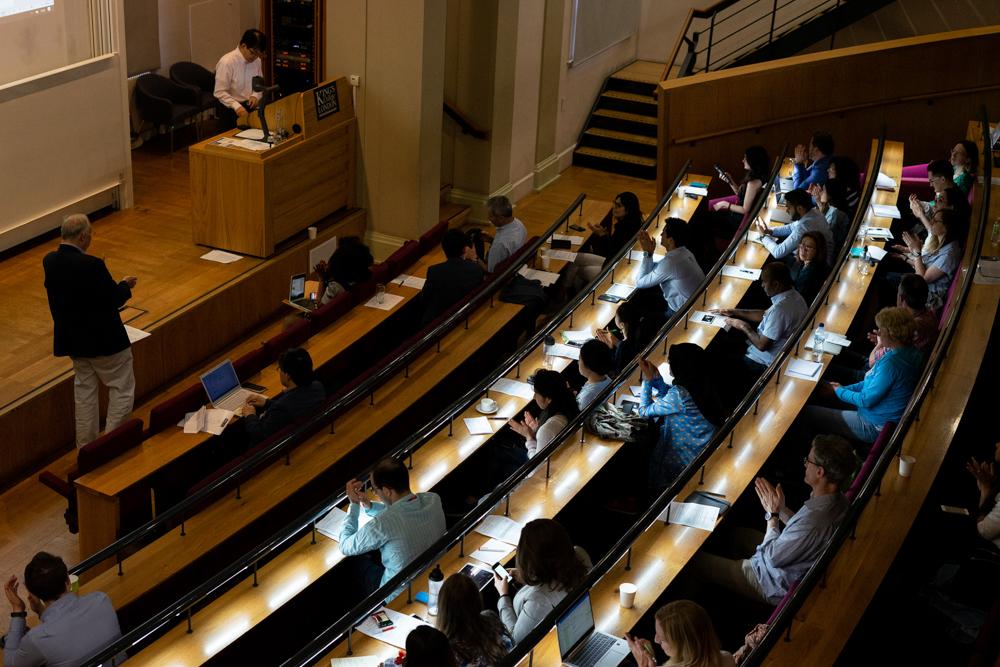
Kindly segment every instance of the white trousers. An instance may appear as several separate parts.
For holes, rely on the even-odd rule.
[[[568,265],[564,271],[565,279],[569,294],[575,294],[599,274],[605,261],[605,257],[589,253],[578,253],[574,262]]]
[[[71,357],[75,371],[74,386],[76,435],[77,448],[97,439],[100,419],[98,394],[99,382],[109,387],[109,400],[105,432],[111,431],[122,423],[132,411],[134,403],[135,383],[133,368],[133,357],[131,348],[127,348],[113,355],[85,358]]]

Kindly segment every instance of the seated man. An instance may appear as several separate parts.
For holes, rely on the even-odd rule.
[[[725,316],[728,325],[744,333],[749,341],[743,362],[749,374],[754,380],[764,372],[807,313],[808,307],[803,298],[794,290],[789,269],[786,265],[778,262],[771,262],[763,267],[759,281],[772,304],[767,310],[744,309],[717,309],[710,311]]]
[[[465,296],[483,281],[484,272],[477,260],[475,252],[464,233],[456,229],[449,229],[442,238],[441,245],[447,260],[428,268],[426,281],[421,294],[423,313],[421,321],[421,327],[432,321]]]
[[[581,411],[587,408],[602,391],[609,385],[611,381],[608,375],[614,368],[614,359],[610,348],[600,340],[592,339],[584,343],[580,350],[578,365],[579,372],[587,381],[577,394],[576,399],[578,407]]]
[[[658,262],[651,260],[656,245],[648,234],[642,233],[638,238],[643,251],[643,257],[639,272],[640,276],[636,282],[636,289],[645,289],[659,285],[667,306],[665,314],[667,318],[671,317],[699,287],[706,276],[688,247],[689,231],[686,221],[674,218],[670,218],[665,221],[659,242],[667,251],[663,259]]]
[[[785,200],[792,222],[778,227],[772,228],[759,219],[755,222],[755,229],[762,234],[761,242],[775,259],[782,259],[789,263],[794,261],[794,254],[804,234],[811,231],[821,234],[826,242],[827,252],[827,264],[832,265],[837,249],[834,244],[833,233],[823,214],[814,206],[811,195],[804,190],[797,189],[785,194]]]
[[[808,148],[800,144],[794,148],[794,164],[793,187],[797,189],[807,189],[811,184],[823,185],[828,179],[828,166],[834,151],[834,142],[832,137],[828,132],[817,131],[811,136]]]
[[[45,552],[38,552],[25,568],[24,579],[30,607],[39,616],[41,623],[25,634],[27,611],[25,602],[20,596],[18,579],[12,575],[5,585],[5,594],[12,608],[10,625],[4,649],[4,667],[29,667],[39,665],[76,665],[122,636],[115,610],[108,596],[102,592],[95,592],[81,597],[70,591],[70,582],[66,565],[61,558]]]
[[[346,492],[351,503],[340,537],[340,550],[346,556],[363,556],[354,563],[358,574],[354,582],[363,598],[387,582],[416,557],[428,548],[446,532],[446,525],[440,497],[434,493],[413,493],[409,486],[409,475],[406,465],[400,461],[385,458],[375,466],[370,475],[372,489],[381,502],[371,502],[365,497],[364,482],[355,480],[347,483]],[[359,514],[362,507],[372,519],[362,527],[358,528]],[[381,562],[376,562],[374,551],[378,553]]]
[[[696,555],[691,564],[692,573],[699,581],[715,583],[749,598],[775,604],[781,600],[793,584],[802,578],[818,557],[848,508],[848,502],[843,494],[859,462],[848,441],[838,437],[821,435],[814,439],[809,453],[804,460],[804,480],[811,489],[810,497],[794,515],[785,504],[784,493],[780,484],[776,487],[760,476],[755,483],[755,490],[765,511],[766,532],[762,537],[758,531],[747,531],[737,539],[742,543],[733,545],[736,552],[750,555],[741,559],[733,559],[703,552]]]
[[[510,200],[504,196],[494,196],[487,201],[488,219],[497,229],[494,237],[485,234],[481,235],[491,242],[486,258],[486,267],[487,272],[493,272],[496,266],[515,253],[523,246],[527,238],[527,231],[523,223],[513,216],[513,209]]]
[[[279,379],[284,389],[279,395],[271,399],[256,394],[249,397],[243,409],[244,418],[240,421],[249,445],[257,444],[300,418],[317,410],[324,402],[326,395],[322,383],[313,377],[313,362],[308,352],[300,348],[293,348],[280,353],[278,360]]]
[[[214,95],[217,101],[216,110],[221,130],[233,128],[237,123],[244,124],[250,112],[256,108],[259,99],[252,89],[253,77],[262,75],[261,58],[266,49],[266,37],[260,30],[250,29],[244,32],[236,49],[227,53],[220,58],[215,68],[215,82]]]

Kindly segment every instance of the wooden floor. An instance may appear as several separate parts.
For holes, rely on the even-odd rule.
[[[96,222],[91,253],[104,256],[114,277],[132,273],[140,278],[131,304],[149,312],[138,314],[134,324],[140,328],[170,314],[215,286],[257,266],[261,260],[247,258],[226,266],[197,259],[207,250],[190,241],[187,152],[179,150],[172,156],[133,151],[136,208],[114,213]],[[41,258],[59,242],[53,238],[6,259],[0,290],[17,297],[0,301],[0,340],[9,341],[0,352],[0,409],[31,389],[69,372],[69,362],[51,357],[51,324],[43,284]],[[40,549],[60,556],[71,566],[80,560],[77,539],[67,531],[63,518],[65,501],[37,481],[37,472],[0,495],[0,562],[4,565],[3,576],[22,572],[24,564]],[[655,183],[572,166],[543,191],[529,195],[516,204],[516,215],[526,221],[554,221],[582,191],[594,199],[610,201],[621,191],[635,191],[645,213],[656,204]],[[57,474],[64,474],[76,459],[73,451],[46,467]],[[21,382],[19,391],[11,386]]]

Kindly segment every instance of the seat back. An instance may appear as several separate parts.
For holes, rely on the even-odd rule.
[[[940,311],[940,315],[938,325],[939,330],[942,329],[949,316],[954,304],[955,295],[957,291],[958,280],[960,272],[956,271],[950,282],[948,290],[943,304]]]
[[[310,319],[313,332],[317,332],[325,328],[349,310],[353,303],[352,297],[350,293],[345,291],[317,309],[310,315]]]
[[[387,262],[383,262],[372,265],[370,281],[375,285],[382,284],[384,285],[396,275],[391,265]]]
[[[883,427],[873,444],[866,458],[845,494],[848,500],[853,500],[857,495],[866,481],[870,476],[873,469],[879,458],[884,450],[896,427],[896,423],[892,422],[887,422]]]
[[[244,381],[262,370],[275,359],[270,358],[268,352],[262,344],[244,354],[233,362],[234,369],[239,379]]]
[[[298,347],[308,339],[312,332],[311,324],[309,320],[303,319],[298,321],[292,326],[277,334],[263,344],[269,358],[277,359],[282,352],[289,349]]]
[[[395,277],[410,267],[421,255],[421,243],[411,239],[398,249],[384,262],[389,265],[391,276]]]
[[[175,425],[189,412],[195,411],[208,400],[203,387],[200,382],[188,387],[178,394],[159,403],[150,410],[149,425],[146,437],[150,437],[171,426]]]
[[[77,467],[80,475],[90,472],[132,448],[138,446],[142,441],[143,423],[141,419],[134,418],[127,420],[115,429],[102,435],[95,440],[82,447],[78,452]]]
[[[421,254],[425,254],[438,246],[449,227],[448,219],[440,222],[422,234],[419,239],[419,243]]]
[[[182,61],[172,64],[169,71],[170,79],[180,84],[185,85],[194,86],[202,91],[210,93],[214,91],[215,79],[214,74],[209,70],[199,64],[188,61]]]
[[[778,615],[786,604],[788,600],[792,597],[799,584],[798,579],[790,585],[788,590],[782,599],[776,606],[766,624],[770,625],[775,621]]]

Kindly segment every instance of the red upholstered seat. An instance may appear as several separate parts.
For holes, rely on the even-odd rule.
[[[200,382],[190,386],[178,394],[161,402],[152,408],[149,418],[149,426],[145,437],[150,437],[171,426],[175,425],[189,412],[195,411],[208,400],[203,387]]]
[[[845,495],[850,501],[855,498],[870,475],[872,470],[877,462],[896,427],[896,423],[892,422],[887,422],[883,427],[873,444],[865,460],[847,491],[846,490]]]
[[[232,363],[239,379],[243,381],[259,372],[275,360],[268,357],[268,352],[264,346],[260,345],[246,353]]]
[[[410,267],[421,255],[421,246],[419,242],[414,240],[410,240],[405,243],[391,255],[384,263],[389,265],[391,277],[395,277]]]
[[[353,304],[352,295],[348,292],[343,292],[311,313],[310,318],[312,329],[314,333],[319,331],[325,328],[349,310]]]
[[[419,240],[421,254],[425,254],[437,247],[449,227],[448,221],[445,220],[440,222],[433,227],[422,234]]]
[[[308,339],[312,332],[311,323],[306,319],[302,319],[287,329],[277,334],[263,344],[266,350],[266,352],[271,358],[276,359],[284,351],[289,349],[298,347]]]

